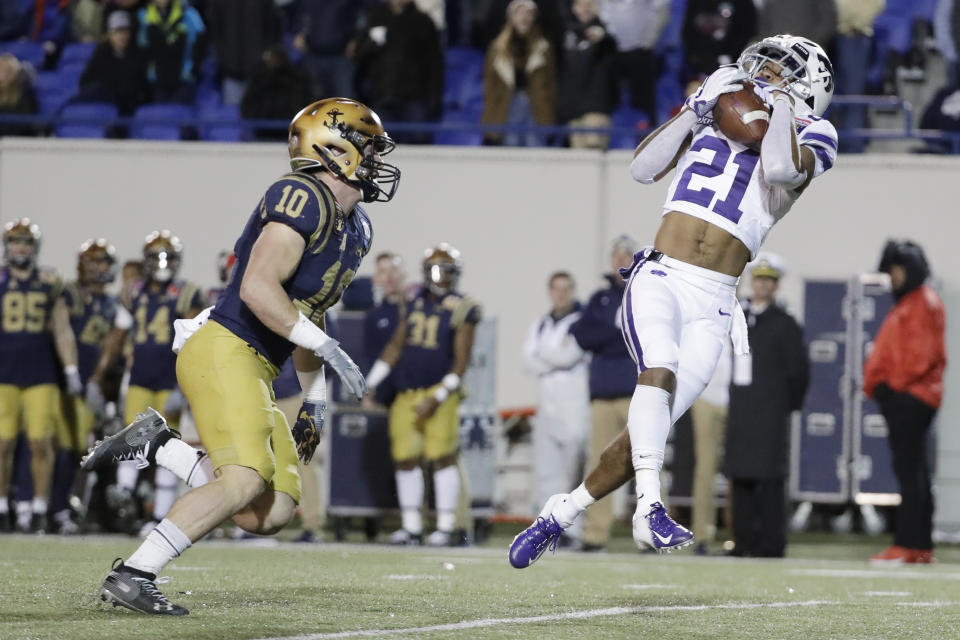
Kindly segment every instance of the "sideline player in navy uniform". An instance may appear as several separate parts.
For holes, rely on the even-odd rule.
[[[80,247],[77,258],[77,280],[66,284],[63,295],[69,314],[71,327],[76,337],[79,375],[82,384],[86,385],[99,360],[103,343],[114,324],[118,305],[116,297],[107,292],[106,287],[115,280],[117,272],[116,250],[104,238],[87,240]],[[69,500],[74,484],[79,457],[87,450],[89,436],[97,419],[81,395],[70,397],[63,403],[64,419],[58,422],[58,450],[55,464],[50,509],[58,533],[76,533],[77,525],[70,520]]]
[[[234,275],[206,321],[183,345],[177,361],[177,377],[194,413],[198,434],[210,458],[198,458],[197,451],[178,438],[155,412],[148,412],[124,430],[94,447],[83,463],[87,469],[133,457],[168,468],[195,488],[180,498],[132,556],[115,566],[101,586],[102,599],[144,613],[184,615],[188,609],[171,603],[155,586],[156,575],[167,563],[228,518],[250,533],[273,534],[291,520],[301,493],[297,456],[308,460],[319,439],[316,408],[324,399],[313,394],[314,381],[325,362],[335,370],[350,393],[360,398],[367,390],[362,374],[345,352],[324,331],[324,312],[338,300],[370,248],[373,234],[370,221],[358,202],[390,201],[398,186],[400,171],[380,158],[395,147],[375,113],[363,104],[340,97],[310,104],[293,118],[288,134],[292,171],[272,184],[254,210],[234,248],[237,258]],[[292,352],[306,397],[295,428],[300,439],[297,443],[274,399],[270,384]]]
[[[475,327],[481,318],[481,308],[476,302],[455,291],[463,265],[459,252],[447,243],[427,250],[423,263],[424,287],[402,310],[400,322],[393,337],[367,375],[367,385],[373,390],[393,371],[398,394],[390,406],[389,429],[403,527],[391,536],[393,544],[418,544],[422,539],[422,521],[421,512],[424,490],[422,461],[432,462],[435,501],[437,512],[437,529],[427,537],[426,543],[432,546],[446,546],[451,544],[460,489],[460,476],[457,465],[459,449],[459,402],[461,395],[461,378],[469,365]]]
[[[122,292],[113,330],[105,343],[97,366],[90,378],[86,388],[88,402],[95,413],[102,414],[104,405],[100,382],[114,364],[128,337],[132,342],[133,358],[124,406],[124,419],[128,424],[149,407],[157,407],[164,417],[176,427],[181,409],[182,397],[177,388],[176,357],[172,350],[174,334],[173,323],[176,318],[193,318],[204,306],[204,296],[197,285],[176,278],[182,261],[183,246],[180,240],[168,230],[152,232],[146,236],[142,250],[144,279]],[[140,535],[144,535],[164,516],[176,497],[177,481],[173,475],[161,469],[153,476],[156,489],[153,518],[145,523]],[[130,462],[121,465],[117,473],[117,499],[130,504],[142,463]]]
[[[53,467],[53,440],[58,419],[57,411],[60,404],[58,357],[66,380],[68,392],[75,395],[83,391],[77,366],[77,352],[75,338],[70,325],[67,306],[62,298],[63,282],[54,270],[36,266],[42,236],[38,227],[25,217],[6,224],[3,235],[4,266],[0,267],[0,531],[8,531],[10,524],[8,493],[12,469],[12,456],[22,414],[24,414],[30,448],[34,493],[31,507],[32,519],[19,528],[26,531],[44,529]]]

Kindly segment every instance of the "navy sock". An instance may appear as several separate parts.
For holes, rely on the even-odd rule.
[[[69,508],[69,499],[75,479],[78,462],[76,453],[71,449],[61,449],[56,453],[51,490],[50,512],[54,514]]]

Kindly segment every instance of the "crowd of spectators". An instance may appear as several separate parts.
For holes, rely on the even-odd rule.
[[[320,96],[349,95],[369,103],[387,122],[496,124],[468,142],[513,145],[551,144],[603,149],[613,143],[601,130],[611,126],[648,130],[674,113],[686,94],[719,65],[734,62],[744,47],[758,37],[785,32],[809,37],[828,48],[836,71],[837,95],[896,95],[902,81],[928,80],[935,95],[923,115],[923,125],[960,132],[955,45],[960,29],[960,3],[948,0],[659,0],[89,0],[0,0],[0,51],[16,54],[0,61],[0,114],[56,114],[66,103],[95,101],[113,103],[119,116],[132,116],[145,103],[179,103],[198,109],[225,106],[246,118],[287,120],[301,103]],[[869,125],[867,110],[861,106],[834,108],[829,115],[841,128],[858,129]],[[565,125],[587,129],[573,136],[532,135],[533,128],[509,125]],[[70,84],[51,101],[39,76],[56,73]],[[402,143],[434,142],[430,128],[398,130]],[[43,130],[8,120],[0,125],[0,134],[22,134]],[[866,142],[851,136],[843,143],[847,151],[863,151]],[[31,42],[37,55],[17,55]],[[257,138],[276,135],[258,128]]]

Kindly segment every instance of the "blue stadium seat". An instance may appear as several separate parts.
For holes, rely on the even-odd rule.
[[[211,122],[202,122],[199,128],[199,132],[201,140],[228,142],[238,142],[249,139],[242,125],[238,106],[233,105],[219,105],[200,109],[200,119]]]
[[[184,125],[177,121],[192,119],[195,114],[192,106],[174,103],[157,103],[143,106],[137,109],[134,115],[134,120],[130,130],[130,137],[155,140],[180,140],[182,136],[182,129]]]
[[[483,136],[480,129],[472,130],[441,131],[435,134],[434,143],[438,145],[461,146],[478,146],[482,144]],[[461,123],[480,124],[482,112],[482,103],[477,107],[476,105],[462,109],[449,110],[444,113],[443,123]]]
[[[203,111],[210,108],[214,108],[221,105],[221,94],[218,86],[205,83],[198,84],[196,93],[195,104],[198,110]]]
[[[445,52],[445,65],[446,69],[478,69],[483,67],[484,55],[480,50],[467,47],[450,47]]]
[[[55,113],[77,93],[78,76],[54,71],[55,72],[37,72],[34,85],[41,114],[47,114]]]
[[[59,62],[59,67],[71,67],[80,66],[81,68],[85,67],[95,48],[95,43],[76,42],[67,44],[64,47]]]
[[[45,55],[42,43],[28,40],[18,40],[0,43],[0,53],[11,53],[22,61],[31,63],[34,67],[41,68]]]
[[[91,102],[89,103],[75,103],[64,106],[60,113],[60,120],[54,130],[56,136],[70,138],[106,138],[106,129],[110,122],[117,117],[117,109],[115,105],[108,103]]]

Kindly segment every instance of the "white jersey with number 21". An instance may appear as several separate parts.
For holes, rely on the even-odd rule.
[[[694,134],[690,147],[679,159],[662,214],[677,211],[700,218],[723,229],[743,242],[754,258],[771,227],[788,212],[797,197],[796,193],[765,181],[758,152],[729,139],[716,126],[701,126]],[[797,113],[795,117],[799,144],[811,149],[815,156],[814,178],[830,169],[837,159],[837,132],[829,121],[812,115]]]

